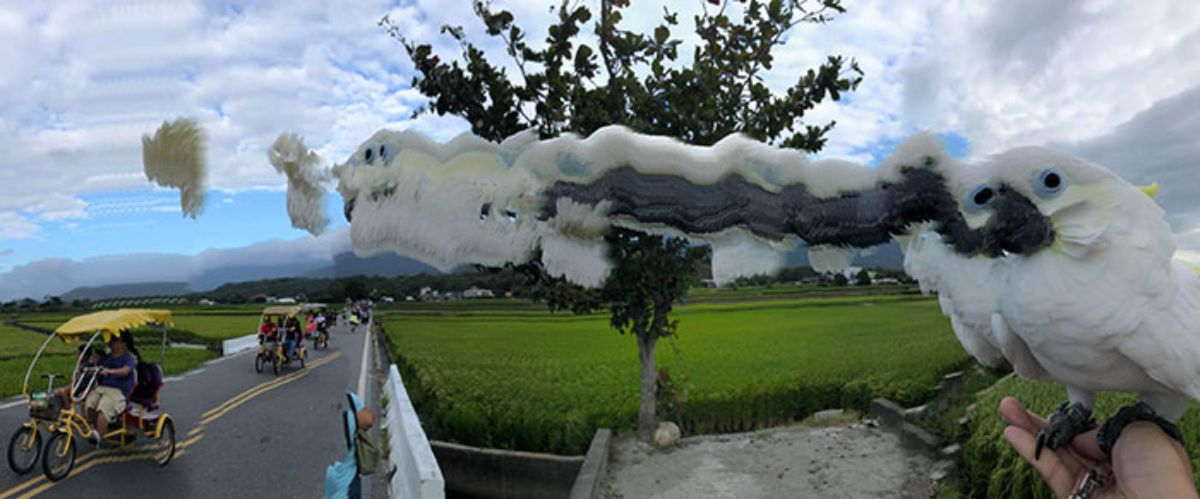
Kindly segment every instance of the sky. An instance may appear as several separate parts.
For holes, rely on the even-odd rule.
[[[332,231],[317,242],[287,223],[284,180],[266,161],[265,150],[281,131],[296,131],[327,163],[340,162],[378,128],[415,129],[445,141],[468,128],[460,119],[427,115],[409,117],[424,101],[409,85],[414,72],[401,47],[376,24],[386,14],[411,39],[430,42],[443,59],[456,56],[456,46],[438,30],[444,24],[459,25],[496,60],[506,58],[502,46],[486,37],[473,17],[470,0],[364,1],[142,1],[94,2],[0,2],[0,202],[0,299],[61,293],[79,285],[99,285],[131,279],[167,280],[206,268],[203,263],[253,254],[252,248],[275,248],[272,258],[327,258],[349,247],[340,214],[331,208]],[[809,123],[837,122],[821,155],[875,164],[906,136],[925,129],[940,134],[954,154],[972,159],[1020,145],[1049,145],[1104,165],[1134,183],[1161,183],[1160,201],[1177,236],[1180,258],[1200,262],[1200,79],[1200,11],[1184,2],[1044,1],[847,0],[847,11],[823,26],[800,26],[789,35],[765,81],[780,90],[833,53],[857,59],[866,73],[861,86],[841,101],[823,103],[803,118]],[[195,117],[208,133],[209,192],[205,212],[195,220],[181,216],[176,192],[154,187],[143,178],[139,137],[178,115]],[[699,1],[640,1],[626,13],[627,26],[649,29],[658,24],[664,3],[679,11],[684,28],[707,2]],[[527,33],[543,33],[552,16],[545,0],[493,1],[512,11]]]

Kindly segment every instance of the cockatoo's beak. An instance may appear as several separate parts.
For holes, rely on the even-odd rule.
[[[355,205],[356,197],[352,197],[344,202],[344,214],[345,218],[348,223],[352,221],[352,212]]]
[[[1028,255],[1054,243],[1054,230],[1050,219],[1039,211],[1036,205],[1023,195],[1007,187],[1003,187],[998,190],[993,206],[994,215],[984,229],[989,233],[987,238],[999,253],[1006,252],[1013,254]]]

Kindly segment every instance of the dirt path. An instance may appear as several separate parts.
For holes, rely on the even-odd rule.
[[[929,478],[932,460],[901,446],[898,436],[864,423],[854,423],[849,425],[824,428],[789,427],[750,433],[685,437],[676,448],[658,452],[648,445],[627,437],[614,442],[612,461],[600,496],[607,498],[783,497],[796,498],[823,498],[930,497],[933,485]]]

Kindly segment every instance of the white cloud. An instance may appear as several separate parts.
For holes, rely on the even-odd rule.
[[[0,239],[21,239],[30,237],[38,233],[40,226],[21,215],[16,213],[6,213],[0,212]]]
[[[1182,234],[1180,244],[1192,250],[1200,250],[1200,201],[1195,194],[1200,191],[1200,124],[1200,85],[1174,96],[1161,100],[1105,134],[1075,143],[1056,145],[1109,168],[1131,182],[1138,184],[1160,183],[1161,188],[1157,200],[1167,213],[1167,217],[1176,231]]]
[[[468,1],[416,0],[397,6],[383,0],[337,3],[279,0],[226,5],[220,2],[151,0],[132,4],[27,2],[0,6],[0,168],[0,238],[32,237],[42,222],[78,219],[96,211],[78,199],[84,193],[148,188],[141,173],[140,136],[177,115],[194,115],[209,131],[211,187],[229,193],[249,189],[280,189],[283,183],[266,162],[264,152],[280,131],[296,131],[328,161],[339,161],[379,127],[415,128],[445,140],[467,128],[461,119],[429,116],[408,120],[424,99],[408,86],[412,72],[402,47],[375,25],[386,12],[408,38],[433,44],[435,51],[449,57],[459,52],[452,39],[438,32],[442,24],[459,25],[497,60],[506,60],[499,42],[485,38]],[[867,146],[896,140],[918,129],[956,132],[968,138],[974,156],[1024,144],[1059,144],[1112,168],[1133,181],[1156,180],[1165,184],[1161,200],[1178,232],[1200,225],[1200,213],[1187,194],[1197,175],[1188,175],[1199,100],[1187,92],[1200,84],[1200,11],[1189,3],[1164,0],[1129,3],[1108,0],[862,1],[847,3],[848,13],[823,26],[800,25],[778,53],[767,83],[780,90],[832,53],[857,58],[867,74],[859,89],[840,102],[827,102],[808,113],[808,123],[839,122],[823,155],[868,161]],[[682,10],[676,33],[692,41],[691,18],[704,2],[642,2],[627,10],[626,26],[647,29],[659,23],[663,3]],[[497,1],[497,6],[511,9],[533,43],[539,43],[552,16],[543,0]],[[1188,241],[1181,248],[1200,251],[1200,241]]]
[[[383,0],[344,3],[279,1],[229,5],[211,2],[162,0],[127,4],[27,2],[0,6],[0,127],[0,238],[28,237],[37,232],[37,223],[83,217],[87,213],[81,194],[149,188],[141,167],[140,136],[153,130],[163,120],[182,115],[195,116],[209,132],[210,186],[221,191],[283,187],[283,182],[265,161],[265,150],[281,130],[300,132],[328,160],[340,160],[380,126],[429,126],[436,131],[463,130],[463,125],[444,120],[406,122],[421,99],[408,88],[407,59],[399,45],[375,25],[383,13],[419,21],[428,33],[413,31],[423,37],[435,37],[438,24],[464,19],[462,9],[436,5],[395,8]]]
[[[282,272],[294,272],[298,269],[314,270],[335,265],[334,256],[350,251],[349,230],[343,226],[314,238],[307,237],[294,240],[271,240],[235,249],[210,249],[195,255],[150,253],[95,257],[79,260],[52,258],[15,266],[7,272],[0,273],[0,300],[61,294],[77,287],[142,282],[188,282],[210,278],[209,273],[232,269],[252,267],[256,263],[262,266],[267,262]],[[7,254],[0,250],[0,257]]]

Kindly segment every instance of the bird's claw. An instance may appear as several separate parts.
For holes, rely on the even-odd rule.
[[[1101,450],[1111,458],[1113,448],[1122,431],[1127,425],[1136,421],[1148,421],[1156,424],[1168,435],[1186,446],[1182,434],[1177,426],[1158,415],[1156,411],[1144,402],[1139,403],[1121,408],[1117,413],[1106,421],[1098,433],[1097,437]]]
[[[1035,452],[1035,459],[1039,459],[1043,448],[1048,448],[1052,450],[1056,450],[1069,444],[1075,436],[1093,428],[1096,424],[1091,415],[1091,410],[1078,403],[1063,403],[1049,418],[1048,424],[1039,431],[1037,438]]]

